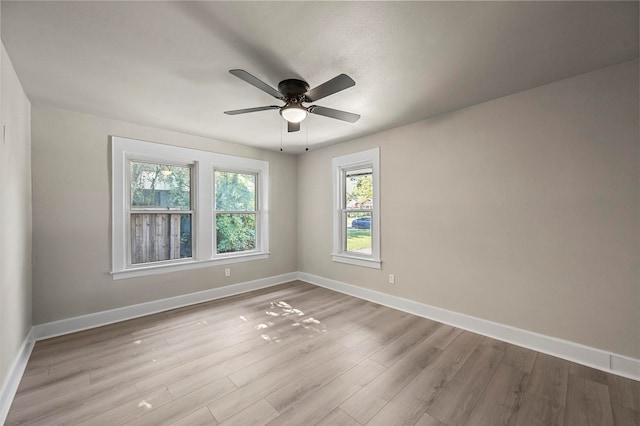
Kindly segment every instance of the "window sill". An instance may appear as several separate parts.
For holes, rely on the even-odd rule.
[[[343,263],[359,266],[376,269],[381,269],[381,265],[382,261],[378,259],[368,258],[353,255],[341,254],[332,254],[332,259],[334,262]]]
[[[191,260],[177,261],[174,263],[152,264],[134,267],[119,271],[111,271],[112,280],[117,280],[179,271],[195,269],[220,265],[264,259],[269,258],[270,252],[256,252],[205,260]]]

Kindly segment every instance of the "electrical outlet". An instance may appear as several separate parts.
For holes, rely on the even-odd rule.
[[[389,274],[389,278],[388,280],[389,284],[395,284],[395,278],[394,274]]]
[[[229,268],[225,268],[225,277],[229,277],[231,274],[231,269]]]

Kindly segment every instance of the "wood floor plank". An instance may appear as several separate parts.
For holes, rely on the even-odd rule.
[[[522,398],[520,408],[517,415],[515,426],[562,426],[564,422],[564,406],[559,404],[556,399],[551,399],[538,395],[525,392]]]
[[[106,341],[113,342],[117,342],[122,339],[127,340],[131,339],[130,332],[135,330],[155,324],[158,319],[166,317],[166,313],[160,313],[130,320],[120,322],[52,338],[37,342],[32,353],[33,358],[36,363],[42,358],[49,359],[57,354],[65,354],[80,350],[80,351],[89,346],[99,345],[102,341],[104,347]]]
[[[173,324],[169,322],[159,324],[144,330],[137,330],[132,332],[131,335],[134,339],[146,339],[162,334],[163,338],[169,338],[173,336],[177,336],[194,331],[200,331],[208,325],[199,320],[195,321],[181,324]]]
[[[335,357],[348,349],[340,345],[327,340],[312,352],[304,353],[288,362],[279,369],[275,369],[251,383],[214,402],[209,407],[215,418],[220,422],[224,421],[232,416],[273,392],[284,384],[296,377],[304,373],[310,365],[315,365],[323,363]],[[316,339],[321,339],[327,335],[323,335]]]
[[[163,405],[172,401],[173,399],[166,388],[162,388],[141,397],[132,400],[108,410],[104,410],[100,414],[88,418],[78,423],[78,426],[89,426],[115,424],[122,425],[146,413],[152,409]]]
[[[97,394],[81,400],[75,398],[66,404],[44,412],[37,418],[28,419],[28,424],[32,426],[49,426],[53,424],[76,424],[84,420],[94,416],[104,411],[121,405],[129,401],[138,397],[137,391],[133,385],[128,385],[118,388],[117,392],[105,392],[101,394]]]
[[[514,424],[517,416],[521,398],[525,390],[529,374],[517,368],[510,367],[502,363],[497,369],[482,394],[481,398],[471,413],[466,423],[468,425],[478,425],[509,426]]]
[[[265,425],[278,416],[279,412],[274,409],[265,399],[262,399],[236,414],[222,423],[220,424],[223,426],[261,426]]]
[[[391,320],[403,316],[399,313],[391,313],[387,311],[379,305],[378,305],[373,308],[359,315],[354,316],[348,321],[333,325],[346,333],[348,333],[358,330],[370,332],[374,330],[376,325],[381,324],[387,320]]]
[[[382,349],[372,356],[371,359],[385,367],[389,367],[394,364],[405,355],[418,345],[439,328],[441,324],[425,319],[420,318],[413,326],[408,326],[402,332],[398,333],[397,337],[391,341]]]
[[[67,350],[63,349],[50,354],[44,358],[40,358],[36,361],[40,366],[44,361],[50,368],[49,375],[59,374],[64,375],[72,373],[77,373],[82,370],[85,371],[94,367],[95,361],[103,356],[108,356],[119,353],[127,354],[139,352],[141,348],[150,346],[152,347],[159,343],[167,343],[162,339],[158,339],[148,342],[137,341],[129,335],[115,337],[112,341],[103,341],[96,343],[90,343],[84,346]],[[22,381],[20,389],[27,389],[33,386],[39,386],[41,382]]]
[[[529,349],[512,345],[508,345],[505,355],[501,363],[506,366],[516,368],[528,373],[532,371],[535,361],[537,353]]]
[[[425,339],[403,358],[384,372],[340,406],[344,411],[360,423],[365,424],[390,400],[418,375],[425,367],[442,353],[436,346],[439,342],[439,338],[447,335],[443,333],[434,333]],[[376,361],[375,356],[370,359]]]
[[[267,350],[262,352],[262,356],[253,363],[240,370],[233,372],[228,372],[230,378],[236,386],[241,387],[254,380],[266,374],[275,368],[279,367],[291,359],[299,356],[301,352],[307,352],[312,351],[314,347],[322,344],[326,340],[336,340],[340,341],[345,334],[337,330],[329,332],[328,337],[318,340],[313,339],[326,331],[318,332],[313,331],[307,332],[293,328],[289,328],[286,332],[284,330],[276,331],[275,335],[288,339],[288,345],[277,345],[272,347],[276,350]],[[291,334],[291,337],[286,337],[285,333]],[[281,350],[276,349],[280,346]]]
[[[355,330],[353,329],[358,326],[360,318],[366,317],[373,314],[379,310],[382,307],[372,302],[366,302],[366,303],[359,305],[344,313],[339,318],[330,316],[322,319],[326,326],[331,329],[335,328],[339,328],[348,333]]]
[[[247,331],[239,332],[230,336],[219,338],[214,336],[206,335],[198,337],[188,344],[183,346],[176,352],[176,356],[185,364],[196,360],[200,358],[208,357],[214,353],[226,350],[234,350],[229,348],[246,342],[251,339],[257,345],[256,333],[252,329]],[[251,342],[246,344],[251,345]]]
[[[396,319],[387,321],[376,326],[373,330],[374,331],[372,339],[377,340],[384,344],[386,344],[396,339],[403,332],[417,324],[423,321],[423,318],[408,314],[405,315]]]
[[[78,353],[50,364],[50,375],[77,373],[83,371],[91,371],[98,368],[104,367],[108,364],[149,353],[169,346],[166,340],[160,337],[156,337],[152,339],[138,340],[133,339],[111,346],[101,345],[100,347],[96,347],[90,352]]]
[[[607,374],[605,372],[598,370],[572,362],[569,362],[569,374],[585,378],[608,386]]]
[[[446,349],[449,344],[456,340],[459,335],[463,332],[463,330],[447,325],[443,325],[435,332],[439,334],[438,342],[435,347],[441,350]]]
[[[485,345],[499,351],[506,352],[506,351],[510,345],[508,343],[494,339],[490,337],[485,337],[481,345]]]
[[[113,362],[106,360],[107,365],[93,369],[90,373],[90,380],[92,384],[109,379],[118,375],[127,373],[142,366],[162,362],[168,368],[182,364],[179,358],[174,355],[174,348],[166,347],[157,350],[142,354],[138,356],[133,356],[126,359]]]
[[[600,383],[575,375],[570,375],[568,380],[567,401],[565,409],[565,418],[564,422],[565,426],[613,426],[613,417],[609,394],[607,385]]]
[[[285,425],[294,425],[315,424],[321,421],[327,414],[335,409],[344,401],[384,371],[384,367],[370,360],[365,360],[359,364],[297,403],[270,422],[268,426]]]
[[[160,425],[167,425],[178,421],[195,412],[236,389],[234,385],[225,377],[223,377],[182,397],[178,398],[171,402],[152,409],[143,415],[125,424],[128,425],[147,425],[151,426]]]
[[[461,332],[436,358],[433,362],[429,363],[420,373],[385,405],[366,425],[372,425],[387,426],[393,424],[414,424],[419,420],[442,389],[455,375],[480,344],[484,337],[468,332]]]
[[[608,387],[611,397],[611,401],[614,403],[630,409],[636,411],[640,412],[640,382],[629,379],[623,377],[610,374],[607,374],[607,379]]]
[[[634,411],[628,408],[614,403],[612,406],[613,417],[615,425],[636,426],[640,426],[640,412]]]
[[[140,392],[145,393],[164,386],[168,383],[173,383],[191,376],[199,374],[210,368],[217,367],[228,360],[237,360],[239,356],[254,351],[269,344],[259,339],[253,339],[215,351],[206,356],[197,358],[188,362],[182,362],[172,368],[159,371],[155,374],[149,375],[139,380],[136,384]]]
[[[538,354],[528,383],[527,392],[550,399],[557,405],[561,406],[565,405],[568,377],[569,362],[546,354]]]
[[[174,422],[169,425],[171,426],[214,426],[218,424],[214,417],[206,407],[203,407],[189,414],[181,419]]]
[[[16,411],[15,415],[23,417],[27,415],[31,418],[50,418],[56,413],[62,413],[81,405],[90,404],[96,401],[113,399],[114,406],[121,405],[117,400],[125,392],[135,388],[134,384],[139,378],[165,369],[174,364],[175,361],[170,359],[156,362],[150,362],[124,374],[114,376],[95,384],[79,384],[72,388],[66,388],[64,392],[60,391],[46,392],[42,393],[43,400],[35,406],[28,407],[24,410]],[[137,391],[131,394],[135,398],[139,395]],[[99,413],[89,413],[94,416]]]
[[[474,352],[458,372],[444,387],[427,410],[430,415],[451,426],[463,425],[466,421],[474,408],[487,384],[490,380],[504,355],[504,351],[496,350],[490,345],[481,345]]]
[[[358,422],[343,411],[339,408],[337,408],[332,411],[325,417],[318,422],[316,426],[362,426]]]
[[[425,413],[418,421],[415,425],[416,426],[446,426],[445,424],[431,416],[427,413]],[[482,425],[483,424],[478,424],[478,426]]]
[[[27,390],[19,389],[13,401],[11,411],[20,411],[26,409],[31,409],[49,401],[57,395],[65,394],[80,387],[89,386],[90,382],[89,374],[81,374],[77,375],[58,377],[53,381],[47,382],[38,387],[29,387]]]
[[[381,343],[370,339],[340,354],[328,362],[313,367],[307,370],[303,376],[296,377],[273,392],[268,395],[266,399],[277,411],[282,412],[294,405],[299,401],[360,363],[366,359],[373,353],[380,349]]]
[[[268,347],[269,351],[263,351],[259,357],[253,357],[240,369],[232,369],[226,371],[230,379],[237,387],[241,387],[267,374],[274,369],[279,368],[290,360],[296,358],[302,354],[307,353],[312,351],[329,339],[316,340],[300,335],[296,340],[292,341],[287,345],[282,345],[275,343]]]
[[[161,360],[157,362],[150,362],[145,365],[139,366],[123,375],[114,376],[95,384],[80,384],[74,387],[68,387],[63,392],[52,389],[42,395],[42,400],[39,404],[32,406],[27,405],[19,407],[15,413],[21,416],[28,415],[32,418],[63,418],[69,417],[65,413],[70,410],[74,410],[78,407],[82,407],[81,411],[89,407],[100,407],[101,401],[105,403],[100,408],[104,411],[127,402],[119,400],[125,394],[130,395],[133,400],[139,395],[135,387],[135,381],[141,377],[159,370],[167,369],[174,361]],[[85,417],[94,416],[98,413],[87,413]]]
[[[358,330],[352,331],[346,334],[342,337],[336,340],[336,344],[337,343],[346,347],[349,348],[353,347],[367,340],[371,340],[372,335],[371,331],[359,329]]]

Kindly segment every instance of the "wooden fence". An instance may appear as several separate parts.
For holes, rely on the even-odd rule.
[[[141,214],[137,213],[131,215],[131,242],[132,264],[144,263],[174,259],[179,259],[181,252],[181,242],[180,227],[182,214],[156,213],[147,213]]]

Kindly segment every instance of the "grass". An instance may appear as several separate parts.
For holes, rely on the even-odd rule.
[[[347,251],[353,252],[362,250],[366,249],[371,250],[371,229],[347,229]]]

